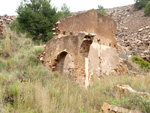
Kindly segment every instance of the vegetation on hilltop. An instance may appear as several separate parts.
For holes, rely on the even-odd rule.
[[[97,12],[104,15],[108,15],[105,9],[102,5],[98,5],[98,7]]]
[[[51,6],[49,1],[47,0],[30,0],[30,2],[24,0],[18,8],[17,11],[18,15],[17,20],[21,28],[29,33],[33,38],[33,40],[43,40],[41,41],[45,42],[49,40],[53,37],[52,28],[53,28],[53,24],[57,22],[58,20],[56,10],[55,8]]]
[[[136,9],[140,9],[144,8],[144,13],[146,16],[150,16],[150,0],[135,0],[135,2],[134,6]]]
[[[28,0],[30,1],[23,0],[23,1],[20,5],[17,10],[18,15],[17,19],[13,22],[12,23],[10,26],[11,29],[16,31],[19,33],[27,33],[29,38],[30,37],[34,40],[32,41],[38,42],[43,41],[41,42],[46,42],[52,38],[53,36],[53,34],[52,29],[54,24],[59,20],[67,17],[72,15],[71,14],[69,8],[66,4],[63,4],[61,11],[57,11],[55,7],[52,7],[49,0]]]
[[[145,15],[150,16],[150,0],[146,5],[144,9],[144,11]]]
[[[68,17],[72,15],[70,11],[70,9],[67,5],[67,4],[64,3],[61,7],[61,11],[58,11],[57,16],[58,14],[58,19],[60,20]]]
[[[149,0],[135,0],[135,2],[134,7],[138,9],[141,9],[145,7]]]

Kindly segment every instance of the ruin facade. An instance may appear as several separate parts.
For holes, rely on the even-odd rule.
[[[53,29],[53,34],[54,32],[55,37],[46,43],[46,45],[45,49],[40,55],[40,59],[44,64],[44,65],[52,71],[57,71],[62,75],[72,77],[76,79],[79,82],[85,83],[87,87],[92,79],[92,76],[95,75],[100,78],[106,75],[115,74],[113,73],[121,74],[128,71],[126,67],[123,63],[119,56],[119,52],[117,44],[115,37],[114,37],[117,30],[116,24],[110,17],[102,15],[98,13],[94,10],[90,10],[67,18],[56,23]]]

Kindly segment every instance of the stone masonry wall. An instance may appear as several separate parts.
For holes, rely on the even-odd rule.
[[[119,56],[118,47],[116,40],[114,36],[117,29],[115,22],[109,17],[102,15],[98,13],[94,10],[89,10],[89,11],[75,15],[71,17],[69,17],[56,23],[53,29],[53,34],[54,32],[55,37],[46,43],[46,45],[45,50],[41,53],[40,58],[44,65],[52,71],[57,71],[61,74],[59,75],[72,76],[78,83],[85,84],[85,88],[86,87],[90,84],[90,80],[91,82],[94,74],[95,75],[100,79],[106,75],[118,74],[122,74],[127,72],[127,68],[122,61]]]

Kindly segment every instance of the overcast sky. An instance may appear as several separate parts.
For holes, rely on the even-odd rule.
[[[51,4],[56,7],[57,7],[59,11],[60,9],[62,4],[65,3],[66,3],[69,8],[70,6],[70,11],[73,12],[85,10],[94,9],[92,8],[96,9],[98,5],[101,5],[105,7],[106,8],[111,8],[121,6],[132,4],[134,3],[134,0],[51,0]],[[16,9],[19,5],[21,1],[22,0],[0,0],[0,15],[8,14],[9,15],[16,15],[15,10],[16,12]]]

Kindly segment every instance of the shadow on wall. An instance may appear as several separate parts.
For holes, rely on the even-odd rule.
[[[75,66],[74,68],[74,61],[72,57],[68,52],[64,51],[59,54],[58,55],[56,60],[55,58],[56,64],[56,70],[62,75],[69,76],[69,77],[73,76]]]
[[[90,48],[91,43],[92,45],[92,40],[84,40],[82,44],[81,43],[80,54],[84,57],[88,57],[89,50]]]

